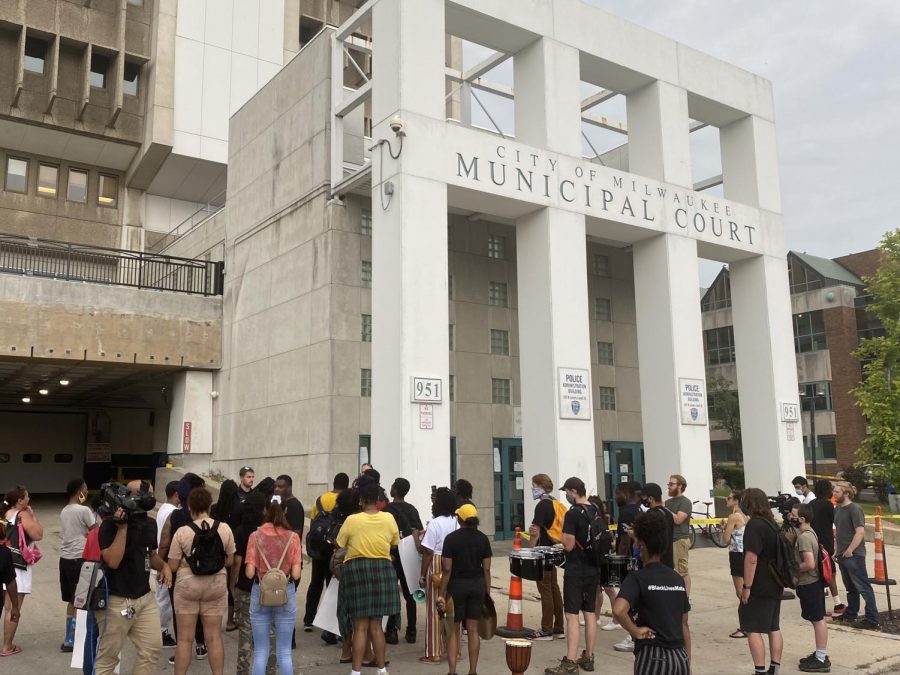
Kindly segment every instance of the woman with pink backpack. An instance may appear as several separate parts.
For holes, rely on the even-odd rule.
[[[3,511],[7,524],[6,528],[8,545],[11,551],[15,568],[19,610],[21,610],[26,595],[30,594],[32,589],[32,567],[40,558],[40,552],[35,543],[43,538],[43,527],[38,521],[29,504],[30,496],[25,486],[17,485],[6,494]],[[21,653],[21,648],[13,642],[19,623],[12,620],[10,612],[5,612],[3,621],[4,637],[0,656],[5,657]],[[7,605],[13,606],[6,597]]]

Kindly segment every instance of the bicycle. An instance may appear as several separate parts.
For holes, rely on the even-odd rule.
[[[689,532],[690,549],[694,549],[697,539],[697,530],[712,541],[718,548],[724,548],[728,545],[724,537],[724,527],[718,519],[715,523],[711,523],[699,525],[690,524],[690,534]],[[706,520],[713,518],[710,512],[710,506],[715,502],[709,501],[703,501],[706,508],[705,512],[692,511],[692,518],[695,516],[701,517]],[[694,505],[702,503],[698,501],[692,501]]]

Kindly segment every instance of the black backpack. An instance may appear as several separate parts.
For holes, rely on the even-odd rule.
[[[776,533],[776,558],[768,562],[769,572],[776,583],[785,588],[796,589],[798,584],[799,574],[799,563],[794,551],[794,544],[787,539],[785,531],[781,529],[766,519],[762,519]]]
[[[334,538],[337,534],[333,531],[337,525],[333,512],[325,511],[322,506],[320,496],[316,501],[317,515],[311,523],[306,538],[306,549],[309,556],[314,559],[329,559],[333,551]]]
[[[598,508],[592,505],[592,512],[588,512],[587,505],[578,504],[573,507],[589,522],[589,532],[587,542],[583,544],[576,540],[576,545],[583,550],[588,563],[595,567],[599,567],[606,562],[612,544],[612,535],[608,528],[606,520],[602,517]]]
[[[222,540],[217,531],[220,523],[216,519],[211,527],[205,520],[200,528],[193,522],[189,525],[195,534],[190,552],[186,558],[188,564],[194,576],[208,576],[216,574],[225,567],[226,555]]]

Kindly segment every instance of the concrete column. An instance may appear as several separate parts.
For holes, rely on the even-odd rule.
[[[801,425],[796,423],[790,441],[788,423],[782,422],[781,402],[799,404],[798,386],[785,244],[781,242],[770,248],[776,253],[730,263],[730,277],[740,405],[746,486],[758,487],[773,495],[776,490],[789,491],[792,477],[805,473]],[[777,213],[781,210],[775,130],[773,122],[749,116],[722,129],[720,136],[725,197]]]
[[[448,485],[450,476],[450,462],[448,316],[447,185],[419,177],[425,174],[411,157],[422,118],[444,123],[444,0],[382,0],[373,7],[374,40],[379,46],[374,55],[373,101],[374,139],[390,139],[395,155],[400,149],[398,141],[387,122],[397,113],[407,121],[405,147],[396,161],[388,157],[386,144],[373,152],[373,165],[382,166],[374,154],[384,152],[384,174],[373,174],[372,205],[373,220],[372,345],[372,454],[386,487],[398,476],[406,477],[413,485],[408,499],[427,515],[432,485]],[[413,377],[436,378],[442,383],[442,402],[431,405],[430,414],[411,398]],[[383,185],[391,181],[394,194],[384,195]]]
[[[583,215],[547,208],[520,219],[516,222],[518,306],[523,449],[526,484],[535,473],[547,473],[558,486],[570,476],[579,476],[593,493],[603,489],[603,482],[597,480],[596,453],[592,416],[593,386],[591,380],[585,221]],[[579,60],[578,50],[544,37],[516,54],[514,63],[516,139],[523,142],[571,156],[581,156]],[[570,401],[560,401],[560,369],[580,371],[587,400],[578,404],[576,416]],[[526,495],[526,522],[530,522],[534,504]]]
[[[685,475],[688,484],[687,493],[692,499],[707,499],[713,488],[708,424],[696,424],[682,409],[682,388],[698,381],[705,383],[706,375],[703,355],[697,246],[694,240],[674,234],[664,234],[636,243],[633,248],[637,329],[645,460],[647,479],[664,485],[669,474]],[[687,96],[684,90],[664,82],[655,82],[628,96],[627,107],[629,134],[629,168],[634,173],[690,188],[691,180]]]
[[[213,420],[212,373],[208,371],[185,371],[176,374],[173,379],[167,450],[169,455],[180,455],[211,454],[213,443]]]

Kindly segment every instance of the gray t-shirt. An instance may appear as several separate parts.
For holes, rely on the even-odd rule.
[[[70,504],[64,507],[60,515],[60,520],[62,531],[62,542],[60,550],[60,557],[64,559],[73,560],[81,558],[85,543],[87,533],[95,523],[95,516],[89,507],[78,504]]]
[[[855,534],[856,527],[865,527],[865,519],[863,509],[857,504],[852,502],[845,506],[836,506],[834,513],[834,520],[836,531],[836,538],[835,555],[841,555],[850,544]],[[865,557],[865,539],[853,551],[854,556]]]
[[[819,546],[818,539],[814,531],[810,529],[800,531],[796,541],[795,548],[800,563],[803,559],[803,553],[808,552],[812,553],[814,561],[818,562],[819,552]],[[818,563],[813,570],[807,571],[800,571],[798,577],[798,586],[807,585],[815,582],[819,580]]]
[[[685,539],[689,537],[690,531],[690,517],[692,510],[692,501],[682,494],[681,496],[670,498],[665,501],[665,507],[675,515],[679,513],[687,513],[688,517],[680,524],[675,524],[673,535],[673,540]]]

